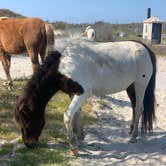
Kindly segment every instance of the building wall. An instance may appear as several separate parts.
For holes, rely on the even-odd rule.
[[[152,37],[152,23],[144,23],[143,26],[143,39],[151,41]]]
[[[153,23],[152,30],[152,43],[155,44],[160,44],[161,42],[162,27],[162,24],[160,23]]]

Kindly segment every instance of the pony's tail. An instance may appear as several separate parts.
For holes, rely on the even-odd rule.
[[[46,50],[47,54],[49,51],[53,51],[54,49],[55,38],[54,35],[54,28],[51,24],[45,23],[45,28],[47,39],[47,52]]]
[[[148,48],[147,48],[152,62],[153,68],[153,72],[149,82],[147,88],[145,92],[144,101],[144,109],[142,117],[142,133],[147,132],[147,129],[149,132],[153,132],[153,122],[155,119],[155,104],[156,106],[155,99],[155,88],[156,72],[156,58],[154,53]]]

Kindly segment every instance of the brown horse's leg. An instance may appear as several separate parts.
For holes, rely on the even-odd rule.
[[[132,110],[133,110],[132,121],[130,126],[130,130],[129,133],[131,134],[133,130],[134,123],[135,117],[135,112],[136,100],[135,91],[134,84],[130,85],[126,90],[126,91],[131,102]]]
[[[32,63],[33,74],[39,67],[39,63],[38,56],[38,52],[33,50],[28,50],[28,53]]]
[[[40,52],[40,56],[42,64],[43,63],[46,56],[46,47],[43,47],[41,51]]]
[[[2,65],[6,75],[7,79],[7,84],[10,91],[13,87],[13,83],[12,79],[10,75],[10,70],[11,60],[11,56],[6,54],[7,55],[3,54],[1,57]]]

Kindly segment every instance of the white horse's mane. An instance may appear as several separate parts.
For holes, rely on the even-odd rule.
[[[79,34],[74,34],[76,35],[72,35],[68,37],[64,37],[62,38],[56,39],[56,49],[62,53],[63,53],[63,52],[66,48],[66,47],[80,43],[85,42],[95,42],[88,39],[88,38],[83,36]]]

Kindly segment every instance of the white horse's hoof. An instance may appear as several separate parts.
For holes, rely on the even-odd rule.
[[[73,148],[75,149],[70,149],[70,152],[73,154],[71,155],[77,156],[78,154],[78,150],[79,152],[78,148]]]
[[[137,143],[137,139],[135,138],[131,138],[129,141],[129,143]]]

